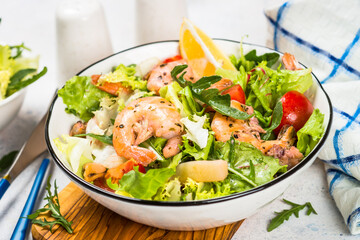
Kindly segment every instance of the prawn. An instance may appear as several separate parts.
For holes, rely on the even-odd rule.
[[[247,142],[259,149],[264,154],[276,157],[285,160],[282,162],[290,162],[289,158],[301,159],[303,157],[297,148],[293,147],[296,133],[294,127],[290,126],[284,126],[280,132],[276,140],[263,141],[260,137],[260,133],[264,133],[266,132],[259,124],[257,119],[253,117],[248,120],[240,120],[225,116],[217,112],[212,120],[211,127],[215,134],[215,138],[219,141],[225,142],[229,140],[232,134],[235,139],[241,142]],[[231,101],[231,106],[241,111],[245,111],[249,114],[253,114],[253,109],[236,101]],[[279,149],[282,149],[281,154],[279,154]]]
[[[118,114],[115,120],[113,132],[113,145],[118,155],[127,159],[133,158],[135,161],[145,166],[156,159],[156,156],[154,152],[148,149],[137,146],[141,143],[153,136],[158,137],[162,137],[168,140],[164,148],[167,157],[173,156],[181,150],[172,151],[168,154],[169,145],[173,146],[174,142],[179,142],[171,139],[177,138],[183,134],[184,127],[180,120],[181,117],[175,106],[165,99],[160,97],[145,97],[133,101],[124,109]]]
[[[298,68],[299,64],[295,58],[294,55],[293,55],[289,53],[284,53],[284,55],[282,57],[282,62],[283,62],[286,69],[289,70],[300,70],[303,69],[299,67]]]
[[[171,76],[171,72],[173,68],[179,65],[182,65],[187,64],[187,61],[183,59],[175,61],[174,61],[167,63],[162,63],[158,65],[150,72],[148,80],[147,87],[150,91],[155,91],[158,95],[160,88],[161,88],[171,83],[173,80]],[[188,66],[186,70],[186,74],[184,75],[184,79],[185,79],[192,82],[196,82],[192,69]]]

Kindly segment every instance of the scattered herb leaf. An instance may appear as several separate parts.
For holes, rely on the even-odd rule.
[[[291,206],[291,208],[290,209],[286,209],[281,212],[274,212],[278,215],[276,217],[272,219],[267,229],[268,233],[269,232],[273,230],[282,224],[285,220],[289,220],[290,216],[294,214],[296,217],[297,219],[299,216],[299,212],[306,207],[307,207],[308,211],[307,209],[306,215],[311,215],[309,214],[313,213],[317,215],[317,213],[313,207],[312,206],[310,202],[306,202],[306,203],[302,205],[291,202],[285,199],[283,199],[283,201]]]
[[[80,134],[74,135],[74,137],[78,137],[89,136],[98,140],[104,143],[109,145],[113,145],[113,140],[112,142],[113,135],[107,136],[109,135],[99,135],[91,133],[86,133],[88,134]]]
[[[50,176],[47,181],[47,188],[46,186],[47,193],[46,197],[43,199],[48,201],[47,206],[46,204],[43,208],[39,209],[32,214],[27,216],[27,218],[32,220],[32,224],[37,224],[43,227],[48,226],[51,232],[54,226],[54,225],[58,224],[64,227],[68,233],[73,233],[73,230],[71,226],[72,222],[67,221],[64,216],[61,215],[57,189],[56,180],[54,182],[54,193],[53,195],[51,191]],[[41,218],[37,219],[41,213],[42,214],[48,212],[50,212],[52,217],[56,219],[53,221],[49,221],[44,218],[42,220]]]
[[[6,169],[11,166],[11,165],[15,159],[19,151],[15,150],[17,151],[13,151],[3,156],[0,160],[0,172]]]
[[[30,51],[32,51],[29,48],[24,45],[24,43],[23,43],[19,45],[10,46],[11,51],[12,50],[15,50],[15,54],[14,54],[10,57],[13,59],[15,59],[21,56],[23,51],[25,50]]]
[[[282,103],[281,101],[278,101],[274,108],[272,116],[271,125],[267,128],[266,129],[265,128],[266,132],[262,137],[263,140],[269,140],[274,129],[275,129],[280,125],[283,114],[283,110]]]

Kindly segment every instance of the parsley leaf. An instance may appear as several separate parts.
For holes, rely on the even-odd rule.
[[[57,189],[56,180],[54,182],[54,193],[53,195],[51,191],[50,176],[47,181],[47,185],[46,189],[47,191],[47,196],[43,199],[48,201],[47,205],[40,209],[39,209],[32,214],[27,216],[28,219],[32,220],[32,224],[37,224],[43,227],[48,226],[49,226],[51,233],[54,226],[54,225],[58,224],[64,227],[68,233],[73,233],[73,230],[71,226],[72,222],[67,221],[64,216],[61,215]],[[53,221],[49,221],[44,218],[42,220],[41,218],[37,219],[37,218],[41,214],[45,213],[47,212],[51,213],[51,217],[55,218],[55,220]]]
[[[306,202],[306,203],[302,205],[291,202],[285,199],[283,199],[284,202],[288,204],[293,208],[289,209],[286,209],[281,212],[274,212],[278,215],[276,217],[272,219],[267,229],[268,233],[269,232],[273,230],[282,224],[285,220],[289,220],[290,216],[294,214],[298,219],[299,216],[299,212],[306,207],[307,207],[308,211],[307,209],[306,215],[311,215],[309,214],[313,213],[317,215],[317,213],[313,207],[312,206],[310,202]]]

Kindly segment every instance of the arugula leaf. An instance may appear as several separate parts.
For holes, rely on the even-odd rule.
[[[0,160],[0,172],[6,169],[11,166],[11,165],[15,159],[19,151],[15,150],[17,151],[13,151],[3,156]]]
[[[48,203],[43,208],[39,209],[32,214],[27,216],[28,219],[32,220],[32,224],[37,224],[43,227],[48,226],[48,228],[49,226],[51,233],[54,226],[54,225],[58,224],[64,227],[67,232],[71,234],[73,230],[71,226],[72,222],[67,221],[60,211],[60,207],[57,190],[58,188],[56,184],[56,179],[54,182],[54,194],[52,194],[51,190],[50,177],[51,179],[50,175],[47,181],[47,188],[46,186],[47,196],[43,199],[48,201]],[[40,214],[46,213],[47,212],[48,212],[52,215],[50,216],[56,219],[53,221],[47,221],[45,218],[41,219],[42,218],[36,219],[38,218]]]
[[[42,71],[35,75],[34,75],[30,78],[23,81],[14,82],[10,82],[7,89],[6,96],[9,96],[23,88],[24,88],[37,80],[41,77],[46,74],[47,70],[47,69],[45,66]]]
[[[21,57],[22,53],[24,50],[31,51],[31,49],[30,49],[23,44],[25,43],[21,43],[20,45],[9,46],[11,50],[15,50],[15,54],[10,57],[13,59],[17,59],[15,58]]]
[[[29,74],[33,73],[37,71],[37,69],[31,68],[27,69],[24,69],[20,70],[13,75],[10,79],[10,81],[9,85],[13,85],[19,83],[23,78]]]
[[[291,206],[291,209],[286,209],[281,212],[274,212],[278,215],[276,217],[272,219],[267,229],[268,233],[269,232],[273,230],[282,224],[285,220],[289,220],[290,216],[294,214],[297,219],[299,216],[299,212],[306,207],[308,208],[306,215],[311,215],[309,214],[313,213],[317,215],[317,213],[313,207],[312,206],[310,202],[306,202],[306,203],[302,205],[295,203],[289,201],[285,199],[283,199],[283,201]]]
[[[151,150],[155,151],[155,152],[157,156],[157,160],[162,161],[162,162],[167,160],[166,159],[163,155],[162,150],[166,143],[168,139],[157,137],[159,138],[151,137],[146,141],[140,144],[141,147],[150,148],[151,148]]]
[[[120,191],[124,191],[128,193],[135,198],[150,200],[157,192],[159,188],[164,186],[164,185],[169,179],[169,178],[175,174],[174,170],[170,168],[150,169],[145,174],[138,172],[138,167],[133,167],[135,169],[125,174],[124,175],[119,182],[120,187],[119,188]]]
[[[224,115],[238,119],[244,120],[248,119],[252,116],[235,108],[231,108],[230,101],[231,100],[230,95],[226,94],[221,96],[218,89],[208,89],[211,85],[221,80],[223,78],[215,75],[207,77],[203,77],[196,82],[197,83],[192,83],[184,79],[183,76],[186,72],[184,72],[178,77],[177,77],[188,65],[179,65],[172,70],[171,75],[177,82],[184,87],[189,86],[193,94],[193,96],[202,102],[212,107],[216,111]]]
[[[101,135],[90,133],[86,133],[88,134],[79,134],[72,136],[74,137],[78,137],[89,136],[98,140],[104,143],[109,145],[113,145],[113,140],[112,142],[113,137],[112,133],[110,136],[106,135]]]
[[[283,114],[282,102],[280,101],[278,101],[273,111],[271,123],[270,127],[269,127],[263,130],[266,130],[266,132],[262,137],[263,140],[269,140],[271,136],[273,130],[277,128],[280,125]]]
[[[262,55],[258,56],[256,54],[256,50],[254,49],[246,54],[245,57],[246,60],[255,62],[255,64],[257,64],[263,61],[265,61],[267,62],[267,66],[270,67],[275,64],[278,60],[279,58],[279,54],[277,53],[266,53]]]

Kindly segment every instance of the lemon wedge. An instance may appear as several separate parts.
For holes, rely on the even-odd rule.
[[[183,58],[187,60],[189,65],[193,70],[195,74],[198,78],[205,76],[209,76],[215,74],[216,69],[220,68],[237,71],[229,59],[218,47],[213,41],[210,37],[209,37],[201,30],[189,21],[188,19],[184,18],[181,26],[180,33],[180,39],[179,43],[180,47],[180,52]]]

